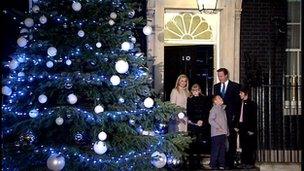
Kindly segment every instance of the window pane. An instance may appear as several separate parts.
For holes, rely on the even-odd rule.
[[[300,25],[288,25],[287,28],[287,48],[294,48],[299,49],[300,47]]]
[[[299,70],[298,68],[299,73],[297,74],[302,75],[302,59],[301,52],[299,52],[299,56],[297,57],[299,57],[299,61],[298,66],[299,64]]]
[[[296,75],[297,73],[297,64],[298,66],[297,59],[297,52],[287,52],[287,75]]]
[[[300,0],[296,1],[289,1],[288,4],[288,22],[299,23],[300,23],[300,14],[301,16],[300,9],[301,7]]]

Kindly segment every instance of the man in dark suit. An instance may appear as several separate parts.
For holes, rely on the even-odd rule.
[[[235,128],[237,127],[238,117],[239,119],[240,107],[241,101],[239,96],[240,86],[239,84],[230,80],[229,79],[228,70],[225,68],[221,68],[217,70],[218,76],[218,78],[220,82],[214,85],[214,95],[220,95],[223,99],[226,106],[226,111],[227,119],[229,130],[230,135],[228,136],[229,148],[226,157],[226,164],[228,168],[234,168],[234,162],[236,158],[237,132],[236,134]]]

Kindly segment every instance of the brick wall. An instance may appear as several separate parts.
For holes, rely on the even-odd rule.
[[[286,34],[287,0],[243,0],[242,5],[240,41],[241,54],[240,65],[240,82],[243,84],[250,84],[253,88],[253,98],[258,104],[258,149],[264,151],[273,151],[275,155],[278,150],[286,152],[294,151],[299,157],[299,149],[301,144],[300,137],[299,117],[296,115],[283,115],[283,95],[286,85],[283,85],[283,77],[287,63],[285,50],[286,48]],[[289,158],[284,155],[270,160],[273,162],[299,162],[300,158]],[[273,154],[266,155],[262,153],[258,157],[258,161],[266,161]]]
[[[248,0],[244,0],[242,5],[241,24],[241,29],[240,44],[241,50],[240,71],[240,79],[242,83],[248,82],[249,79],[252,84],[262,84],[260,83],[268,84],[270,76],[271,78],[271,84],[281,84],[282,82],[283,71],[286,63],[285,61],[286,57],[285,51],[286,43],[286,29],[285,25],[286,21],[286,9],[287,5],[284,0],[276,0],[271,1],[267,0],[256,0],[252,1]]]

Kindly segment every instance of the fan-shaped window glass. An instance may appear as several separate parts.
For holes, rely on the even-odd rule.
[[[165,24],[165,30],[164,28],[165,34],[165,40],[212,40],[213,38],[212,28],[211,27],[206,21],[203,17],[196,14],[187,13],[183,13],[175,16]]]

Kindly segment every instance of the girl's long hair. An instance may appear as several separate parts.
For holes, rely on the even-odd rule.
[[[190,97],[193,97],[193,95],[192,91],[195,90],[200,90],[200,91],[199,95],[203,95],[201,91],[201,89],[200,85],[196,83],[197,84],[193,84],[192,86],[191,89]]]
[[[189,94],[190,94],[189,89],[189,81],[188,77],[184,74],[183,74],[179,75],[179,76],[176,81],[175,87],[180,94],[179,82],[182,78],[186,78],[187,82],[187,84],[185,88],[185,91]]]

